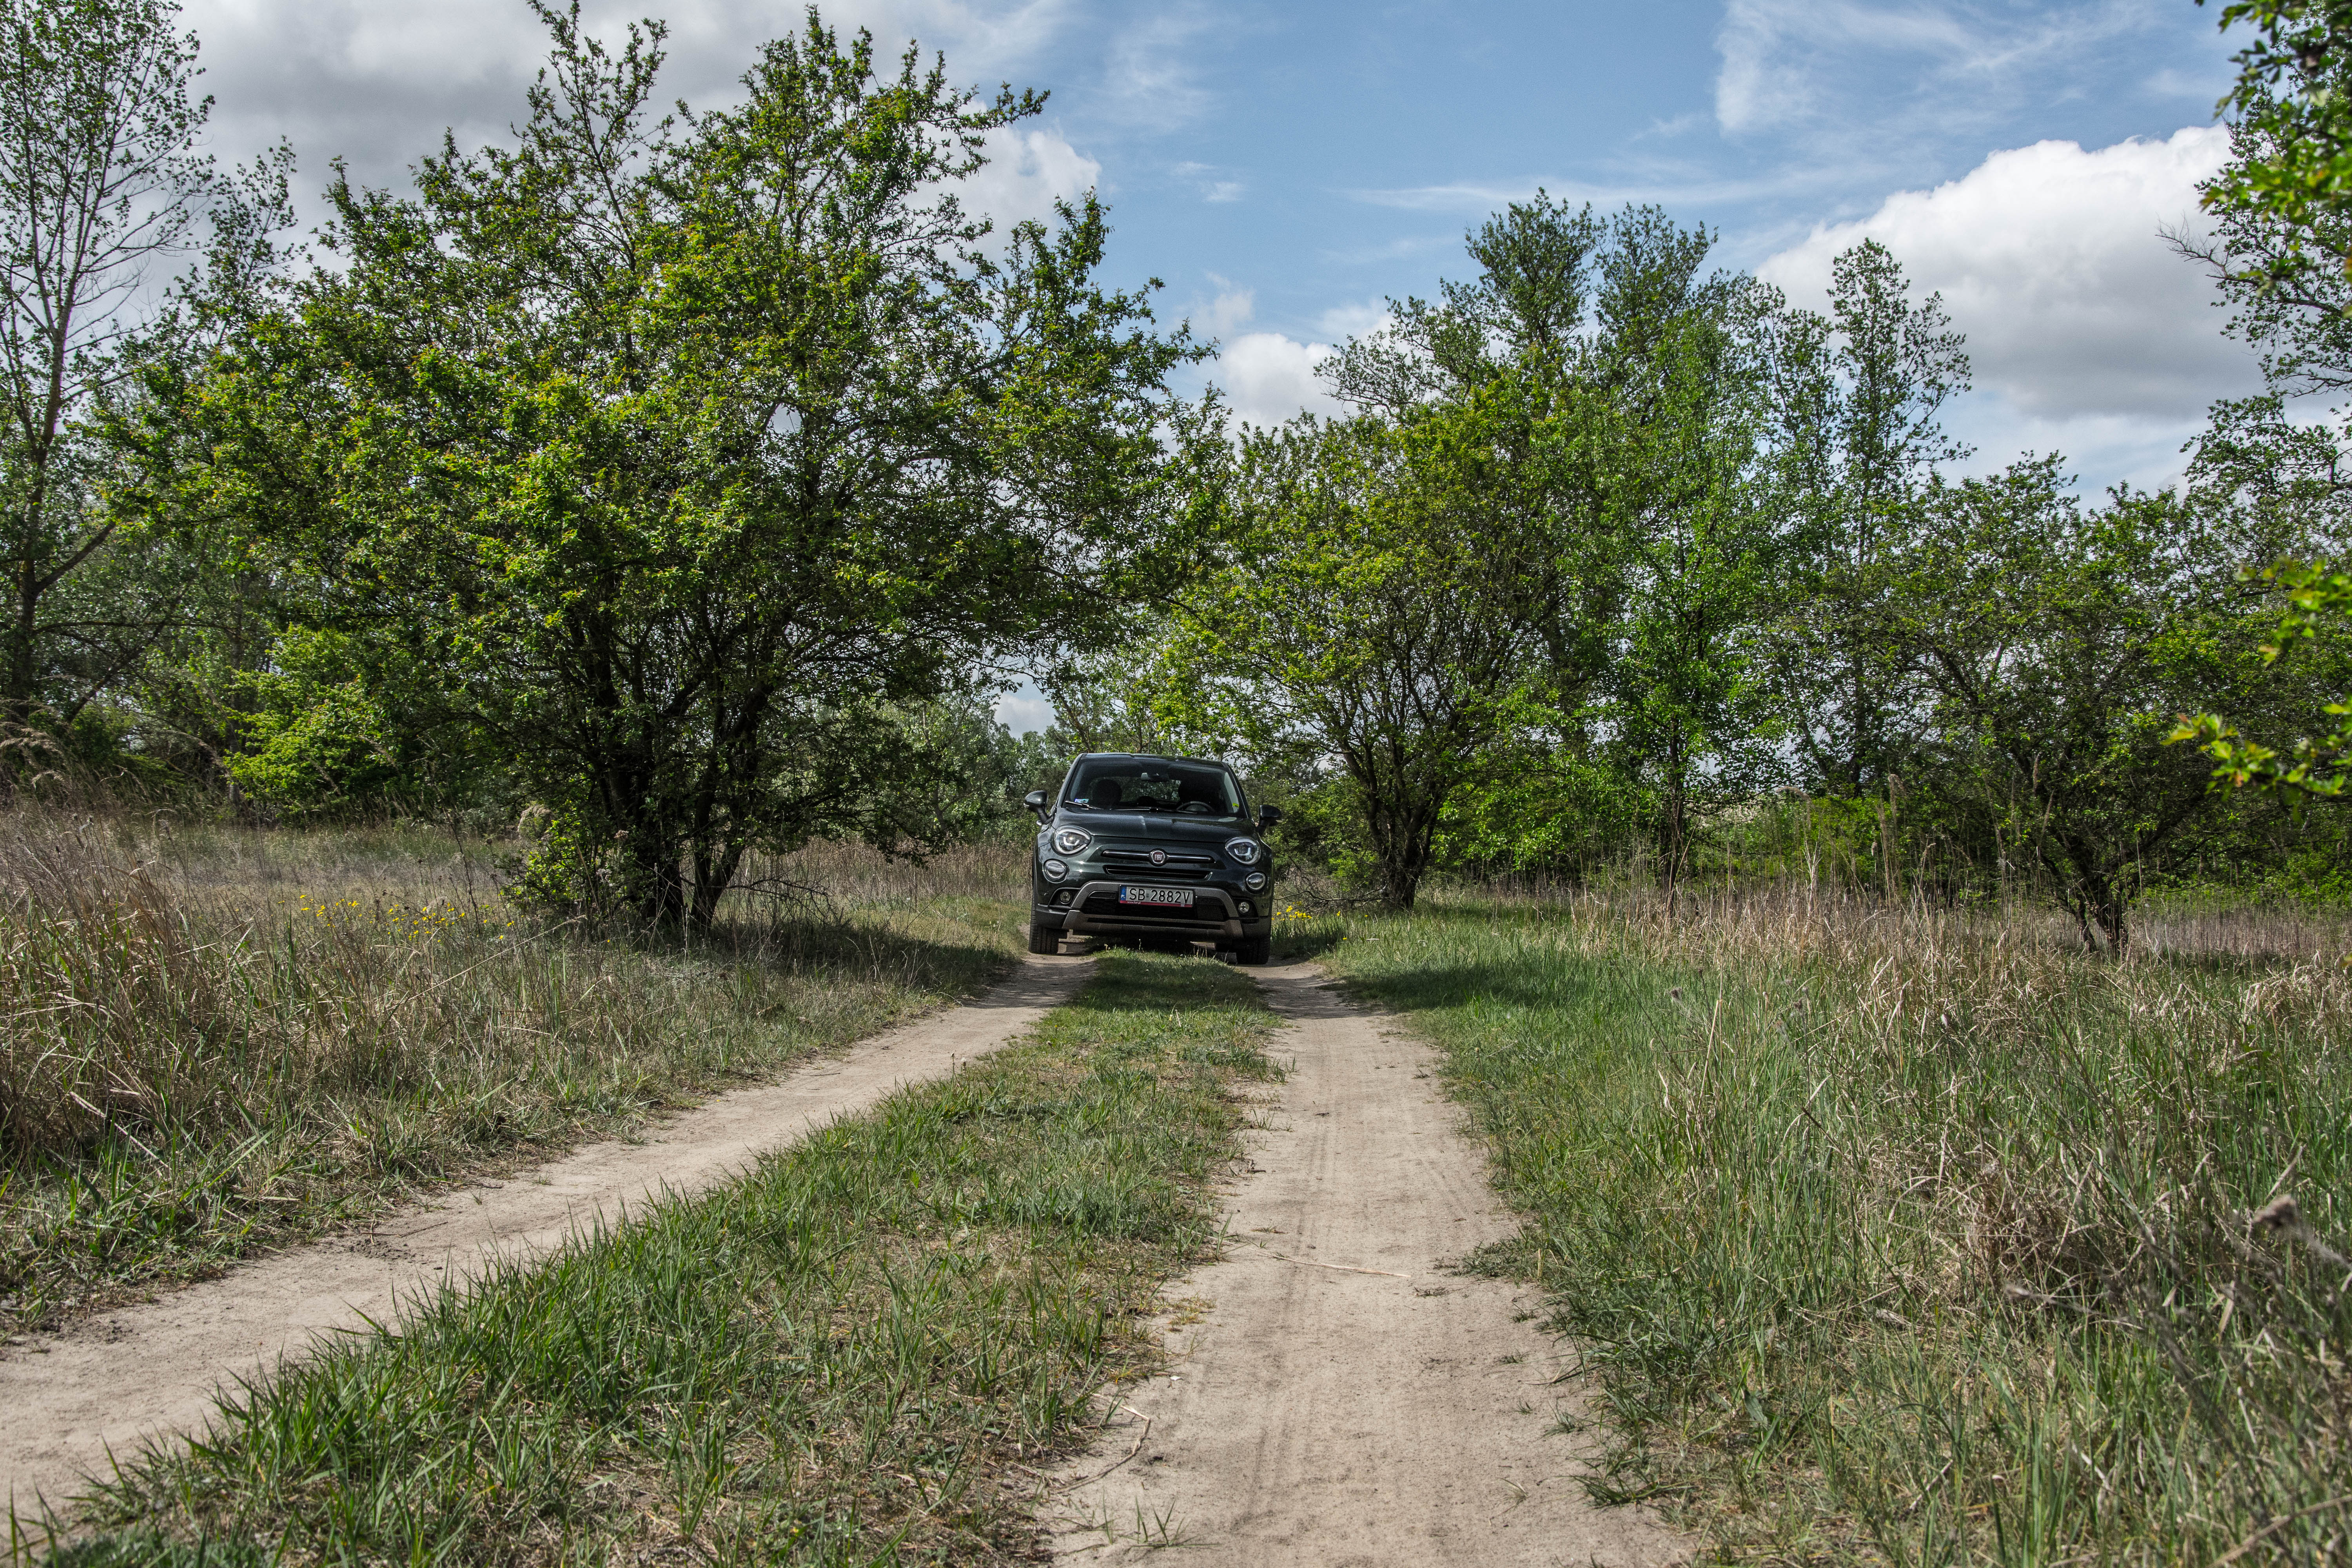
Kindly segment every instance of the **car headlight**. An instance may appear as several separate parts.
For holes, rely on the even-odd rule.
[[[1091,841],[1090,835],[1084,830],[1073,827],[1066,827],[1057,831],[1053,837],[1053,847],[1063,854],[1075,854],[1084,849]]]
[[[1265,853],[1263,847],[1254,839],[1238,838],[1229,842],[1225,847],[1227,854],[1238,864],[1246,866],[1257,864]]]
[[[1069,868],[1065,862],[1055,858],[1045,858],[1042,864],[1042,868],[1048,879],[1055,881],[1060,881],[1069,875]]]
[[[1253,891],[1260,890],[1265,886],[1267,879],[1263,872],[1253,872],[1244,879],[1244,886]]]

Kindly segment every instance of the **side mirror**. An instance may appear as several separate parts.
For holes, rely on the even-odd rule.
[[[1023,799],[1023,806],[1033,815],[1042,817],[1045,812],[1046,797],[1044,791],[1032,790]]]
[[[1283,814],[1279,807],[1269,805],[1263,805],[1259,809],[1257,815],[1257,824],[1261,830],[1273,827],[1282,820]]]

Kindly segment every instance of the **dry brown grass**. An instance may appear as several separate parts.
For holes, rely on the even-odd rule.
[[[986,982],[1015,952],[1018,910],[977,890],[1001,884],[1003,854],[962,853],[921,868],[838,847],[792,858],[803,893],[793,903],[742,900],[713,934],[692,942],[604,936],[532,920],[498,897],[493,847],[413,828],[307,835],[19,815],[0,829],[0,1327],[48,1321],[159,1282],[202,1276],[237,1253],[370,1215],[421,1186],[488,1166],[527,1161],[847,1040]]]

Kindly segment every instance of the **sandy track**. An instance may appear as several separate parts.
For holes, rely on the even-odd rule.
[[[1546,1432],[1577,1396],[1555,1383],[1562,1348],[1519,1316],[1537,1307],[1531,1291],[1447,1271],[1445,1263],[1516,1228],[1487,1183],[1484,1159],[1430,1077],[1431,1048],[1345,1002],[1310,965],[1261,972],[1271,1004],[1294,1025],[1268,1047],[1292,1069],[1251,1148],[1254,1169],[1231,1197],[1229,1258],[1169,1289],[1180,1306],[1167,1332],[1173,1373],[1124,1393],[1098,1452],[1064,1471],[1047,1511],[1055,1554],[1081,1563],[1128,1562],[1179,1542],[1222,1565],[1635,1564],[1685,1561],[1692,1545],[1633,1510],[1598,1509],[1583,1497],[1570,1440]]]
[[[430,1206],[402,1212],[366,1233],[271,1256],[150,1304],[95,1318],[59,1336],[40,1336],[0,1353],[0,1500],[28,1518],[76,1490],[79,1479],[151,1437],[202,1426],[217,1388],[236,1378],[253,1379],[307,1350],[319,1335],[395,1321],[401,1301],[442,1283],[474,1279],[495,1258],[531,1258],[557,1247],[577,1231],[671,1194],[706,1188],[761,1153],[842,1116],[867,1109],[901,1083],[943,1075],[957,1063],[1003,1045],[1071,994],[1093,966],[1079,959],[1029,958],[1019,973],[970,1004],[877,1036],[771,1084],[725,1094],[652,1127],[644,1142],[601,1142],[504,1182],[458,1189]]]

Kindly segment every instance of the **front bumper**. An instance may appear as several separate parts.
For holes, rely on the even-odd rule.
[[[1041,921],[1059,920],[1065,936],[1160,935],[1234,941],[1271,931],[1271,911],[1259,894],[1251,896],[1257,911],[1243,917],[1234,895],[1221,887],[1195,884],[1173,884],[1192,887],[1196,901],[1190,911],[1118,903],[1120,888],[1134,885],[1132,878],[1117,880],[1092,879],[1079,885],[1071,907],[1065,909],[1036,903],[1033,914]]]

